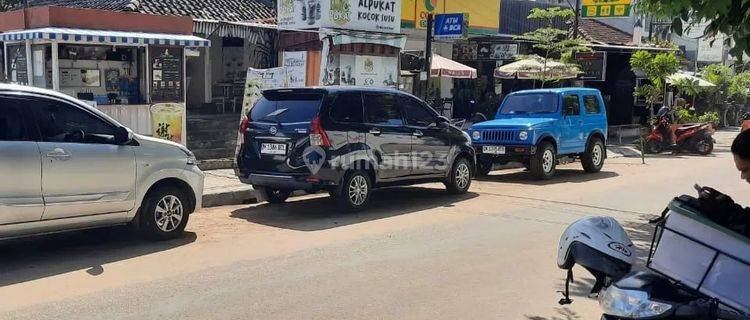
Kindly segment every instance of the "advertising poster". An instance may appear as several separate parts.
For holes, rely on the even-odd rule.
[[[355,64],[354,75],[355,83],[361,86],[384,87],[397,87],[398,58],[392,57],[368,56],[358,55],[354,57]]]
[[[400,33],[402,9],[401,1],[393,0],[278,0],[277,5],[278,16],[277,21],[279,27],[283,29],[335,28],[365,31],[371,31],[387,33]]]
[[[356,65],[355,56],[351,55],[340,55],[340,62],[339,60],[340,68],[340,84],[346,86],[353,86],[358,85],[354,74],[356,70]]]
[[[156,47],[150,46],[149,50],[151,74],[151,95],[152,101],[159,102],[175,102],[184,100],[183,87],[184,78],[183,67],[183,49],[172,47]]]
[[[291,87],[306,87],[307,69],[307,51],[299,51],[297,52],[283,52],[283,65],[286,69],[287,77],[287,82],[286,86]]]
[[[7,45],[8,55],[7,65],[8,74],[7,76],[9,81],[14,84],[27,85],[29,84],[28,73],[28,64],[25,45]]]
[[[490,59],[497,60],[513,60],[519,52],[518,48],[519,50],[518,44],[495,44],[493,47]]]
[[[327,41],[323,45],[321,57],[322,57],[323,61],[321,64],[320,78],[319,85],[324,86],[340,85],[340,75],[341,71],[340,66],[340,55],[330,53],[330,47]]]
[[[152,133],[153,137],[171,141],[185,145],[186,143],[186,139],[184,126],[185,122],[184,120],[186,111],[184,103],[161,103],[159,104],[155,104],[150,108],[152,123]]]
[[[279,68],[261,69],[248,68],[244,93],[242,108],[240,115],[240,122],[242,122],[249,112],[251,107],[260,99],[263,90],[285,87],[286,77],[287,73],[285,67],[277,67]],[[241,138],[238,135],[238,137],[235,155],[239,150]]]

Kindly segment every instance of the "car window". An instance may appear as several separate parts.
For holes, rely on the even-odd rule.
[[[27,141],[31,135],[32,129],[27,126],[27,122],[24,121],[22,100],[17,98],[0,96],[0,141]]]
[[[601,106],[600,106],[598,98],[594,95],[586,95],[588,96],[584,96],[584,105],[587,114],[599,114],[601,111]]]
[[[569,116],[576,116],[580,115],[580,100],[578,95],[566,95],[563,97],[564,115]]]
[[[517,94],[506,97],[499,112],[500,115],[518,115],[529,114],[556,113],[558,110],[558,95],[553,93],[526,93],[524,94]]]
[[[399,105],[402,106],[407,125],[419,127],[426,127],[436,122],[436,114],[433,112],[417,100],[413,98],[404,96],[399,98]]]
[[[42,141],[51,142],[84,143],[113,143],[116,129],[113,125],[90,113],[79,107],[60,101],[48,99],[34,99],[33,106]]]
[[[397,106],[395,96],[391,94],[365,94],[364,99],[366,122],[370,124],[385,125],[400,126],[404,125],[403,117],[400,110]]]
[[[363,123],[363,112],[362,95],[358,92],[346,92],[344,93],[338,94],[334,101],[331,112],[331,117],[335,122],[344,123]]]
[[[250,110],[250,114],[249,118],[253,121],[262,122],[297,123],[310,122],[319,112],[323,98],[323,94],[313,93],[270,92],[263,95]]]

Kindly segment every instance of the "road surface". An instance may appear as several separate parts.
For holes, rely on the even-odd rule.
[[[519,170],[499,171],[473,184],[469,195],[449,196],[439,184],[383,190],[374,195],[371,209],[359,214],[337,213],[333,202],[323,196],[306,196],[280,206],[261,204],[212,208],[192,216],[184,239],[161,243],[150,243],[137,239],[121,227],[0,243],[0,319],[536,319],[599,319],[598,304],[585,297],[593,282],[583,269],[575,269],[577,282],[572,286],[574,304],[563,307],[557,305],[566,274],[555,265],[558,238],[567,225],[583,216],[610,215],[621,221],[641,249],[646,248],[651,229],[645,220],[661,211],[673,196],[692,192],[695,182],[729,192],[738,202],[750,204],[749,186],[738,177],[728,149],[730,133],[722,133],[714,156],[664,155],[647,159],[646,166],[637,158],[610,158],[601,174],[585,175],[577,162],[560,168],[559,177],[549,182],[536,182]]]

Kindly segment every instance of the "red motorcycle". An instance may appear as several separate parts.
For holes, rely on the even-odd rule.
[[[686,124],[682,125],[672,124],[666,113],[660,112],[650,134],[645,137],[645,153],[660,153],[666,150],[671,150],[674,152],[684,151],[697,153],[703,155],[707,155],[712,153],[714,146],[714,140],[712,136],[715,132],[712,123],[694,124]]]

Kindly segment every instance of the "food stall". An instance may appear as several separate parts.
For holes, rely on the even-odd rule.
[[[209,41],[192,35],[187,28],[185,34],[153,32],[101,30],[109,26],[98,16],[97,29],[49,26],[40,21],[40,27],[0,32],[0,42],[3,42],[4,70],[9,82],[55,90],[80,99],[114,118],[137,133],[155,136],[186,144],[185,126],[186,76],[185,56],[186,48],[206,47],[210,45]],[[149,27],[163,21],[163,17],[137,14],[125,14],[94,10],[85,10],[84,15],[101,14],[102,16],[113,15],[117,18],[139,18],[150,22],[140,26],[147,31]],[[82,25],[90,27],[91,23],[84,19]],[[57,12],[58,8],[52,7],[50,12]]]

